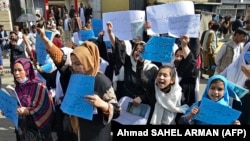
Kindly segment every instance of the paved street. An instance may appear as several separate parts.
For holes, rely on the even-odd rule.
[[[15,136],[13,123],[0,114],[0,141],[15,141]],[[9,61],[8,59],[4,59],[4,69],[3,73],[1,73],[2,81],[2,85],[3,89],[6,85],[10,84],[13,85],[13,78],[11,74],[10,75]],[[206,83],[206,79],[201,79],[200,84],[200,93],[202,93],[204,89]]]

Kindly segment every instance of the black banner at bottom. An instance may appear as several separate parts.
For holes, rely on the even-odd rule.
[[[249,140],[250,132],[250,126],[237,125],[233,126],[229,125],[230,126],[224,125],[213,125],[209,126],[191,125],[180,126],[175,125],[175,126],[171,125],[153,126],[147,126],[127,125],[124,125],[120,126],[112,126],[113,141],[119,141],[122,139],[126,138],[128,139],[132,138],[137,139],[142,138],[149,137],[152,139],[157,139],[157,141],[161,141],[159,139],[165,140],[165,139],[169,137],[174,138],[186,138],[184,139],[190,138],[195,139],[208,138],[217,140],[228,140],[237,139],[237,141],[240,141]]]

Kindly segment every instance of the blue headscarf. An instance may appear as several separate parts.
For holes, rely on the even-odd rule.
[[[222,81],[223,81],[224,85],[224,95],[220,100],[216,101],[215,102],[228,107],[231,107],[230,104],[229,98],[228,83],[227,79],[224,76],[220,75],[212,75],[214,76],[210,77],[208,81],[204,92],[202,98],[205,98],[210,99],[208,95],[208,94],[210,87],[211,83],[216,79],[218,79]],[[201,101],[198,101],[191,105],[191,107],[186,111],[185,115],[189,114],[191,112],[192,108],[200,105]],[[194,124],[201,125],[206,125],[208,124],[202,121],[194,120],[191,121],[196,123]]]
[[[220,104],[225,106],[229,106],[230,107],[229,95],[228,88],[228,82],[226,78],[224,76],[220,75],[213,75],[208,81],[202,98],[206,98],[210,99],[208,95],[208,94],[210,87],[211,83],[216,79],[221,79],[219,80],[223,81],[224,85],[224,96],[219,100],[214,102],[216,102]]]

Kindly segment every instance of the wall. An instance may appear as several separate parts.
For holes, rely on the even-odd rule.
[[[157,2],[170,2],[183,1],[187,1],[200,2],[211,2],[211,0],[157,0]]]
[[[245,17],[249,16],[247,14],[247,5],[243,4],[224,4],[220,6],[219,5],[217,9],[217,13],[218,13],[223,16],[229,15],[233,18],[230,20],[234,21],[236,17],[237,14],[241,14],[247,16]]]
[[[93,17],[96,18],[102,18],[102,13],[106,12],[121,11],[129,10],[129,0],[78,0],[78,8],[79,6],[82,1],[85,6],[90,5],[93,9]],[[68,9],[70,8],[70,5],[74,5],[74,0],[65,0],[65,3]],[[49,2],[50,4],[55,3],[59,3],[62,1],[49,0]]]
[[[101,10],[102,8],[102,13],[109,12],[118,11],[122,11],[129,10],[129,0],[102,0],[101,3],[102,1],[101,7],[102,5]]]
[[[12,24],[11,15],[9,7],[10,6],[9,1],[10,0],[0,0],[0,16],[1,14],[0,19],[0,24],[4,25],[4,29],[8,31],[11,31],[12,29]]]
[[[100,19],[102,16],[101,1],[103,0],[89,0],[89,3],[92,8],[93,11],[92,12],[93,15],[91,15],[95,18],[96,18]]]
[[[4,29],[8,31],[11,31],[12,29],[12,25],[11,16],[9,15],[11,15],[9,10],[7,11],[0,11],[0,16],[1,14],[0,18],[0,22],[3,26],[4,24]]]

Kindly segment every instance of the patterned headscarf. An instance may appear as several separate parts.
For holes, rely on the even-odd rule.
[[[42,128],[47,126],[52,117],[52,107],[47,88],[46,88],[45,84],[43,84],[40,78],[39,78],[34,70],[32,65],[29,59],[24,58],[20,58],[15,61],[15,64],[18,63],[22,64],[26,74],[26,76],[28,79],[27,81],[23,83],[19,83],[18,81],[14,80],[16,85],[15,89],[18,96],[22,105],[22,106],[30,108],[29,109],[29,111],[33,118],[38,128],[42,129]]]
[[[97,45],[92,42],[88,41],[85,41],[82,45],[74,49],[72,53],[70,54],[74,54],[79,60],[84,67],[87,74],[88,75],[96,76],[97,72],[99,71],[100,63],[100,58],[99,51]]]
[[[16,65],[16,63],[20,63],[23,67],[25,71],[26,75],[26,76],[28,79],[26,83],[34,83],[41,82],[41,80],[37,75],[33,67],[33,65],[32,65],[30,60],[26,58],[20,58],[16,60],[15,63]],[[20,83],[15,80],[14,81],[16,86],[19,87],[17,86],[21,85]]]

